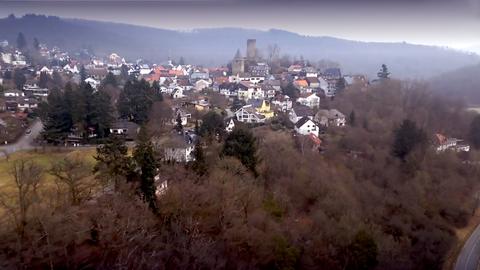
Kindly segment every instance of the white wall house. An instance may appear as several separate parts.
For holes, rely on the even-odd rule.
[[[172,96],[173,99],[177,99],[185,97],[185,95],[183,93],[183,89],[180,87],[178,87],[173,91]]]
[[[202,79],[199,80],[195,82],[195,87],[194,87],[196,91],[201,91],[206,88],[210,87],[210,82],[206,80]]]
[[[25,98],[21,98],[17,100],[17,109],[23,111],[21,110],[25,110],[34,109],[38,107],[38,102],[34,99]]]
[[[312,134],[318,137],[319,133],[319,128],[312,120],[307,117],[304,117],[298,121],[295,125],[295,131],[299,134],[303,135],[307,135]]]
[[[91,87],[96,90],[98,86],[99,86],[101,82],[96,80],[92,78],[88,78],[83,82],[90,84]]]
[[[315,121],[316,121],[320,124],[326,127],[330,126],[343,127],[346,125],[346,118],[344,114],[335,109],[330,109],[332,110],[319,110],[315,116]]]
[[[293,104],[289,96],[280,94],[272,101],[272,105],[273,104],[283,112],[286,112],[292,109],[292,104]]]
[[[235,112],[236,119],[240,122],[249,123],[261,123],[265,122],[265,118],[264,116],[257,113],[255,109],[252,105],[246,105]]]
[[[16,90],[8,90],[4,91],[4,96],[7,97],[19,97],[24,96],[24,93],[21,91],[14,89]]]
[[[306,97],[299,97],[297,100],[297,102],[303,105],[313,108],[319,107],[320,103],[320,97],[318,97],[315,93],[310,95],[309,95]]]
[[[235,127],[235,124],[233,119],[230,119],[227,124],[225,129],[228,133],[232,132]]]
[[[191,117],[191,114],[181,109],[177,108],[175,108],[172,120],[172,124],[176,125],[178,116],[180,116],[182,126],[183,126],[187,125],[188,121]]]

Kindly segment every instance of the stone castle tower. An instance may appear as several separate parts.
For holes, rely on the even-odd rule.
[[[255,61],[257,56],[256,53],[256,39],[248,39],[247,42],[247,56],[246,56],[248,61]]]
[[[245,72],[245,58],[241,56],[240,50],[237,50],[237,51],[233,60],[232,61],[232,73],[233,75],[242,74]]]

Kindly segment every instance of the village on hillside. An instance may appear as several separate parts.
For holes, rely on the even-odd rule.
[[[137,44],[144,41],[131,39],[133,49],[125,50],[110,44],[103,52],[97,46],[76,44],[76,49],[43,43],[41,32],[29,30],[29,37],[16,31],[0,38],[0,265],[0,269],[328,269],[340,270],[393,269],[451,269],[455,259],[468,262],[473,249],[480,249],[480,229],[478,215],[480,203],[480,113],[468,110],[465,100],[442,95],[428,82],[402,79],[399,68],[381,54],[372,53],[373,74],[356,73],[346,60],[305,58],[287,51],[256,34],[238,36],[229,45],[226,64],[206,66],[194,59],[202,50],[190,51],[190,60],[174,49],[159,63],[154,53]],[[151,59],[132,59],[142,48]],[[464,251],[457,256],[463,240],[468,238]],[[159,48],[174,47],[167,42]],[[480,259],[471,259],[476,268]],[[321,55],[336,56],[323,50]],[[418,56],[403,48],[412,57]]]
[[[194,149],[200,126],[208,113],[221,115],[222,132],[229,133],[237,126],[255,127],[280,123],[296,136],[305,136],[314,150],[321,150],[326,137],[325,131],[330,128],[342,128],[349,124],[350,113],[322,106],[347,88],[365,92],[368,86],[389,78],[390,73],[384,64],[381,68],[376,79],[370,80],[364,75],[342,74],[340,67],[334,63],[328,63],[324,66],[313,65],[302,58],[293,60],[280,58],[278,47],[270,48],[268,60],[261,57],[254,38],[247,41],[245,54],[238,50],[228,65],[217,67],[205,67],[188,64],[182,57],[178,62],[169,60],[164,63],[152,64],[145,60],[128,61],[115,53],[103,58],[92,55],[87,51],[73,55],[56,47],[50,48],[34,39],[33,49],[25,54],[26,40],[20,32],[16,47],[5,41],[1,41],[0,82],[2,93],[0,100],[0,141],[6,144],[12,143],[24,134],[30,132],[28,125],[41,114],[42,104],[48,104],[49,95],[53,89],[62,90],[67,84],[88,85],[93,93],[100,91],[107,92],[113,106],[118,106],[121,101],[126,82],[133,79],[147,84],[152,92],[150,98],[163,102],[162,119],[163,133],[153,134],[155,141],[162,151],[165,160],[180,162],[192,161]],[[71,126],[68,131],[53,140],[40,135],[36,143],[47,143],[74,147],[97,143],[96,139],[112,134],[130,141],[134,141],[143,121],[135,118],[132,114],[115,113],[102,125]],[[431,140],[438,152],[452,149],[456,151],[469,151],[469,146],[461,144],[461,140],[438,134]],[[44,129],[43,136],[50,131]]]

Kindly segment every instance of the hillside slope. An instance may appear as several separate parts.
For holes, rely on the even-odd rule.
[[[386,63],[397,78],[425,78],[480,62],[479,56],[436,47],[415,45],[404,43],[372,43],[352,41],[329,37],[311,37],[280,30],[263,31],[233,28],[202,29],[185,32],[121,24],[59,18],[36,15],[28,15],[21,18],[12,17],[0,19],[0,38],[14,42],[18,32],[23,32],[30,40],[36,37],[49,45],[56,45],[69,50],[77,50],[83,48],[90,48],[99,55],[116,52],[130,59],[144,58],[154,61],[162,61],[170,57],[177,59],[182,55],[190,62],[199,64],[212,65],[224,64],[231,59],[238,48],[245,52],[246,39],[255,37],[259,49],[265,56],[268,45],[277,44],[281,47],[281,53],[313,60],[327,59],[340,63],[346,73],[363,73],[374,76],[381,63]]]
[[[479,64],[468,66],[443,74],[432,79],[430,84],[432,89],[433,90],[446,96],[462,99],[470,105],[475,106],[480,105],[480,62]]]

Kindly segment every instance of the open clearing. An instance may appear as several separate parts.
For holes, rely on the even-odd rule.
[[[18,152],[9,156],[8,160],[5,158],[0,158],[0,188],[11,183],[12,177],[10,172],[15,161],[22,160],[26,160],[34,162],[40,166],[46,171],[50,169],[53,163],[60,161],[68,157],[75,157],[83,159],[93,166],[94,162],[95,148],[80,148],[75,150],[63,149],[51,149],[32,151]],[[44,173],[43,178],[48,182],[54,178],[49,173]]]

